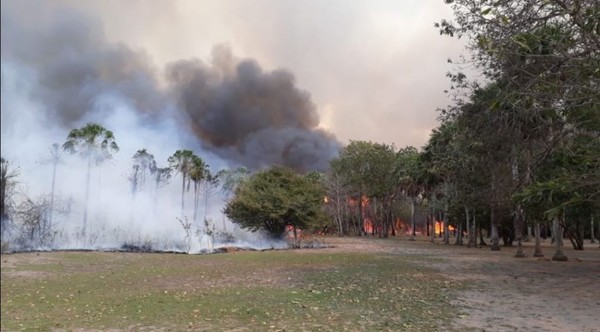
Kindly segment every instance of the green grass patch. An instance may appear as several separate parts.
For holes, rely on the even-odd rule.
[[[454,285],[433,271],[415,263],[415,257],[375,253],[348,253],[323,250],[305,251],[286,250],[212,255],[138,254],[81,252],[47,253],[48,262],[28,262],[2,269],[1,300],[2,330],[101,329],[131,330],[152,328],[204,330],[216,331],[233,329],[302,331],[307,330],[341,331],[346,330],[398,330],[427,331],[434,330],[456,313],[449,307],[448,300]]]

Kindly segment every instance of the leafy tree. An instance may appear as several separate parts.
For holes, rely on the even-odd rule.
[[[224,212],[233,222],[237,223],[243,228],[253,231],[263,230],[277,238],[281,238],[284,234],[288,225],[295,229],[308,229],[324,218],[323,207],[324,190],[309,178],[300,175],[285,167],[276,166],[266,170],[252,175],[248,180],[240,184],[236,191],[235,196],[227,205]]]
[[[65,142],[62,146],[63,150],[73,154],[77,153],[87,161],[87,173],[86,177],[85,202],[82,231],[82,235],[85,236],[87,227],[90,181],[90,177],[92,164],[99,165],[106,160],[112,158],[112,153],[118,152],[119,148],[116,142],[112,131],[108,130],[99,124],[90,123],[79,129],[74,129],[69,133]]]
[[[396,159],[395,148],[389,145],[362,141],[351,141],[349,145],[343,148],[338,158],[331,160],[332,176],[344,182],[339,184],[348,189],[348,201],[354,201],[357,206],[357,216],[354,228],[358,230],[359,235],[365,234],[363,222],[364,222],[366,202],[368,199],[372,211],[374,224],[373,231],[378,231],[380,236],[387,236],[389,228],[393,233],[391,207],[397,192],[397,185],[394,170]],[[378,220],[381,215],[382,223]]]

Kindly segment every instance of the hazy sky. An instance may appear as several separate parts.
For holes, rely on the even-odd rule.
[[[190,58],[197,58],[208,62],[213,45],[227,44],[236,56],[255,59],[264,70],[284,68],[295,74],[297,86],[310,94],[320,116],[321,126],[333,132],[343,144],[350,139],[394,143],[399,147],[407,145],[422,146],[426,141],[430,131],[436,124],[436,108],[447,106],[448,100],[443,90],[449,86],[445,74],[450,68],[445,59],[461,54],[463,47],[459,41],[439,35],[432,23],[451,16],[451,10],[440,0],[368,1],[194,1],[79,1],[40,1],[35,8],[13,4],[22,19],[29,20],[32,25],[49,8],[59,4],[76,9],[99,20],[109,41],[126,43],[131,49],[144,51],[159,69],[169,62]]]

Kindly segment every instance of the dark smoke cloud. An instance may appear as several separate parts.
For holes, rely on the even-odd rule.
[[[31,97],[45,107],[60,124],[68,127],[78,124],[84,116],[90,112],[103,112],[98,106],[99,97],[117,97],[131,104],[137,110],[145,114],[155,113],[164,107],[165,101],[158,87],[155,72],[147,55],[143,52],[134,50],[123,44],[108,43],[104,34],[100,22],[64,7],[48,7],[39,10],[40,2],[25,2],[2,7],[2,60],[12,61],[34,71],[38,85],[33,89]],[[35,22],[25,21],[20,15],[23,11],[34,17]],[[37,15],[31,13],[36,11],[42,11]]]
[[[158,86],[157,72],[148,55],[125,44],[109,42],[104,34],[101,22],[64,6],[40,5],[45,3],[25,1],[2,6],[2,62],[16,64],[33,72],[36,82],[31,95],[60,125],[68,129],[90,118],[100,119],[111,110],[99,105],[103,97],[117,98],[128,103],[150,124],[166,114],[167,105],[177,104],[182,112],[181,116],[205,148],[228,160],[256,169],[275,164],[285,165],[299,170],[326,169],[328,162],[337,152],[340,145],[332,134],[318,128],[319,118],[309,94],[296,87],[294,76],[286,70],[265,71],[252,59],[237,60],[227,47],[215,47],[212,62],[208,65],[198,60],[183,60],[169,65],[165,73],[173,93],[167,93]]]
[[[167,69],[167,77],[172,84],[180,106],[185,112],[192,128],[206,146],[214,150],[223,157],[235,160],[254,169],[273,164],[279,164],[302,170],[315,169],[325,169],[328,162],[338,152],[339,144],[331,134],[317,128],[319,123],[318,115],[308,93],[296,88],[294,75],[284,70],[265,71],[252,59],[237,60],[227,47],[220,46],[213,49],[213,57],[211,65],[207,65],[198,60],[183,60],[169,65]]]

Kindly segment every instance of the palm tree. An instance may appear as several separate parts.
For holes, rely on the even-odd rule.
[[[82,234],[85,238],[87,225],[90,178],[92,163],[99,165],[106,160],[112,158],[112,153],[117,152],[119,149],[112,131],[108,130],[99,124],[89,123],[81,128],[71,130],[65,142],[62,146],[63,150],[73,154],[77,153],[88,162],[86,178],[85,201],[83,220]]]
[[[173,155],[168,158],[168,162],[171,169],[177,173],[181,174],[182,178],[182,183],[181,206],[181,216],[183,219],[184,211],[184,197],[186,185],[191,170],[193,166],[194,154],[191,150],[177,150]]]
[[[132,156],[133,162],[132,168],[130,172],[129,179],[131,183],[132,197],[135,198],[136,193],[143,187],[146,181],[146,177],[149,175],[154,175],[157,171],[157,167],[154,155],[148,153],[146,149],[140,149]]]
[[[189,175],[190,179],[194,184],[194,208],[193,221],[196,222],[197,220],[197,213],[199,202],[200,190],[202,181],[210,176],[210,173],[208,169],[208,165],[198,156],[194,155],[193,157],[192,164]]]

